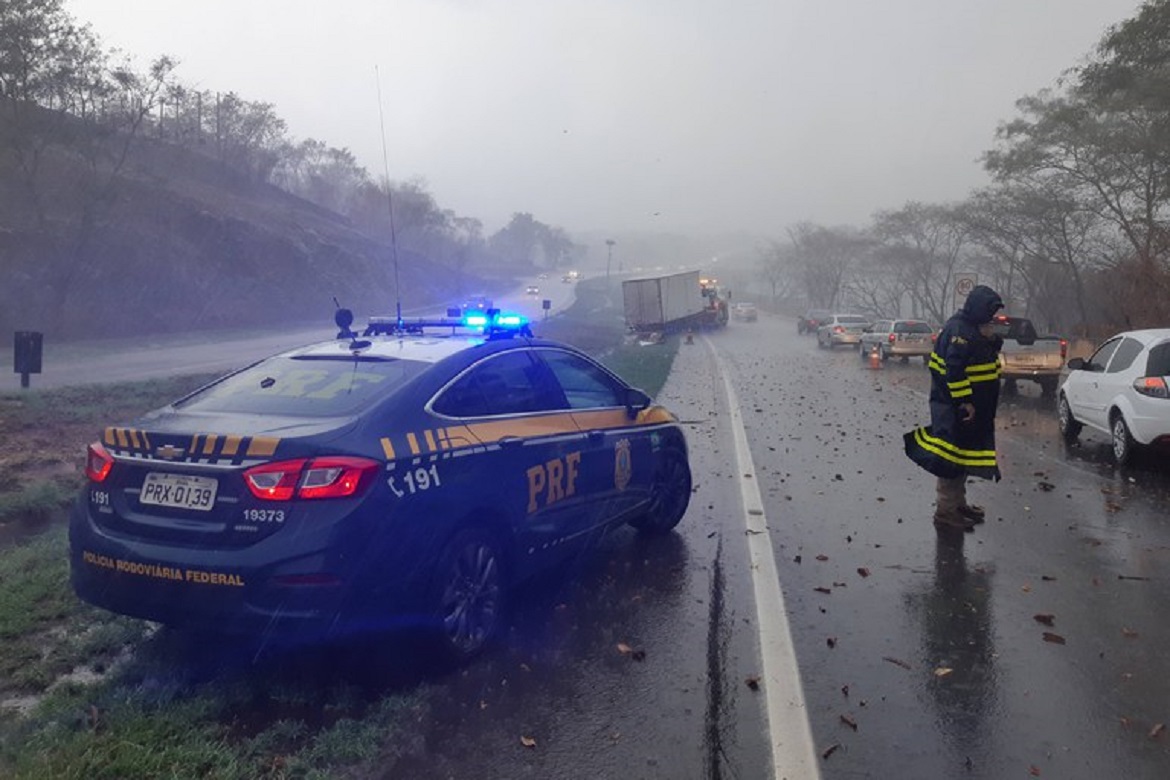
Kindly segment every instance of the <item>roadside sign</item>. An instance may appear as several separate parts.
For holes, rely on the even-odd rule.
[[[956,310],[962,308],[969,294],[978,283],[978,278],[977,274],[971,273],[959,273],[955,275],[954,294],[954,304],[953,308]]]

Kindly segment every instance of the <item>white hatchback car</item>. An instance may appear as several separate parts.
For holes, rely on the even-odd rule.
[[[1058,413],[1060,432],[1067,442],[1075,441],[1084,425],[1111,436],[1114,458],[1118,464],[1129,463],[1138,445],[1170,444],[1170,328],[1123,332],[1106,341],[1087,360],[1075,358],[1068,363],[1069,373],[1058,393]]]

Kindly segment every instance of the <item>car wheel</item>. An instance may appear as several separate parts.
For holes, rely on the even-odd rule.
[[[1018,387],[1017,380],[1013,379],[1005,379],[1003,382],[1003,391],[1005,395],[1013,396],[1018,393]]]
[[[1070,405],[1066,396],[1062,394],[1059,399],[1058,404],[1058,428],[1065,442],[1070,443],[1074,442],[1079,435],[1082,429],[1082,424],[1075,420],[1072,414]]]
[[[1042,397],[1051,398],[1055,395],[1058,383],[1057,378],[1053,377],[1039,379],[1039,383],[1041,388]]]
[[[684,515],[689,504],[692,487],[692,479],[688,463],[684,455],[678,451],[672,449],[664,452],[662,459],[658,465],[651,489],[650,505],[646,512],[636,519],[630,521],[630,525],[641,532],[649,534],[664,534],[676,527]]]
[[[922,357],[922,361],[925,366],[929,366],[930,362],[930,359],[928,355],[923,355]]]
[[[1111,422],[1112,444],[1114,459],[1118,465],[1126,465],[1132,461],[1137,446],[1121,412],[1114,412]]]
[[[482,651],[497,635],[502,624],[506,596],[501,548],[494,537],[486,531],[478,529],[465,529],[456,533],[443,550],[437,567],[433,598],[435,625],[440,651],[446,659],[457,663],[465,661]]]

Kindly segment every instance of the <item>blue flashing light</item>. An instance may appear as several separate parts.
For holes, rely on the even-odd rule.
[[[509,328],[519,328],[527,323],[527,319],[520,315],[516,314],[499,314],[496,319],[496,325]]]
[[[488,316],[481,314],[468,314],[463,319],[463,324],[468,327],[483,328],[488,325]]]

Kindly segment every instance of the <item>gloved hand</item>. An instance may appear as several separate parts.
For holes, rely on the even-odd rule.
[[[969,422],[975,419],[975,407],[970,403],[962,403],[957,407],[959,415],[959,420],[962,422]]]

